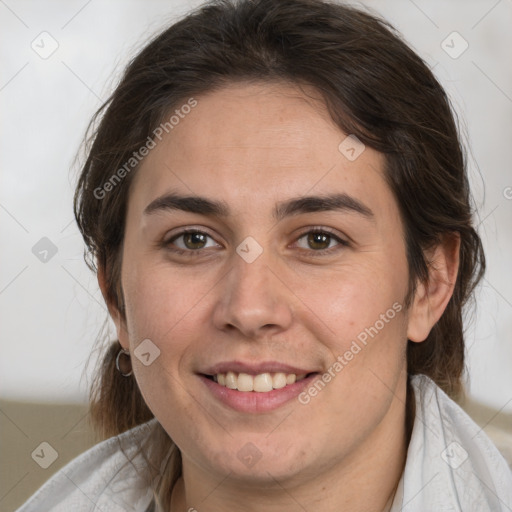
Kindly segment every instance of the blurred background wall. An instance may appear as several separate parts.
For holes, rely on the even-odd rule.
[[[152,35],[201,2],[178,0],[157,1],[97,0],[47,1],[0,0],[0,54],[2,65],[0,77],[0,232],[1,236],[0,253],[0,397],[5,405],[0,408],[0,425],[22,438],[27,454],[16,470],[10,472],[0,495],[0,509],[8,500],[2,501],[31,470],[30,452],[43,440],[34,415],[24,416],[8,406],[11,401],[76,404],[76,415],[60,424],[59,437],[65,436],[82,415],[95,355],[86,367],[95,340],[107,314],[96,280],[83,262],[83,243],[72,217],[72,196],[77,170],[72,163],[92,114],[110,94],[127,62]],[[472,398],[499,415],[512,413],[512,160],[512,0],[389,0],[385,2],[367,1],[355,3],[386,17],[425,60],[448,91],[461,122],[469,148],[469,172],[479,212],[477,222],[488,257],[488,272],[478,291],[478,307],[467,327],[468,390]],[[83,445],[74,445],[79,452]]]

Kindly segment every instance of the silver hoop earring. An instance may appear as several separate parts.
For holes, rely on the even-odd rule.
[[[119,359],[121,355],[122,354],[130,356],[130,352],[129,351],[122,348],[121,348],[116,357],[116,361],[115,362],[116,368],[123,377],[128,377],[132,375],[134,370],[130,370],[130,372],[125,374],[121,370],[119,364]]]

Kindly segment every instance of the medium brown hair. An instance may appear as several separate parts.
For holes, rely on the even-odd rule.
[[[87,157],[77,184],[74,206],[76,219],[87,246],[86,260],[92,270],[104,269],[108,300],[124,314],[121,281],[122,248],[129,188],[137,166],[98,199],[98,190],[143,146],[156,128],[177,107],[193,98],[235,82],[287,82],[314,87],[321,95],[333,120],[345,134],[355,134],[363,143],[386,155],[385,176],[400,209],[409,269],[409,302],[418,283],[427,280],[429,267],[424,251],[439,243],[446,234],[457,233],[460,238],[460,264],[454,292],[442,316],[424,342],[407,344],[407,370],[410,376],[419,373],[429,376],[454,399],[461,393],[464,362],[463,309],[485,269],[485,261],[481,241],[472,224],[472,205],[463,150],[448,97],[426,64],[407,45],[386,21],[351,7],[321,0],[218,0],[207,3],[158,35],[129,64],[117,88],[91,120]],[[113,364],[120,346],[117,341],[108,343],[91,389],[91,417],[96,427],[106,436],[118,434],[153,417],[133,377],[123,378]],[[174,454],[155,493],[158,504],[168,511],[170,490],[180,473],[180,453],[162,430],[160,452]]]

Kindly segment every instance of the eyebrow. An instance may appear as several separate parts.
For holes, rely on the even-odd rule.
[[[370,208],[357,199],[344,193],[336,193],[336,194],[316,196],[307,196],[290,199],[277,204],[273,213],[274,220],[279,221],[286,217],[305,213],[335,211],[355,213],[374,221],[374,214]],[[149,215],[159,212],[177,210],[214,217],[225,218],[230,217],[230,207],[223,201],[214,200],[199,196],[185,196],[175,193],[168,193],[152,201],[144,210],[144,215]]]

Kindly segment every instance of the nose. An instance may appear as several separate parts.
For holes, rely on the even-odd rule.
[[[250,339],[258,339],[289,329],[293,316],[291,299],[293,295],[276,270],[271,268],[268,259],[264,253],[250,264],[236,254],[233,257],[233,266],[227,274],[220,285],[219,296],[213,315],[213,321],[216,328],[224,331],[237,330],[246,337]]]

